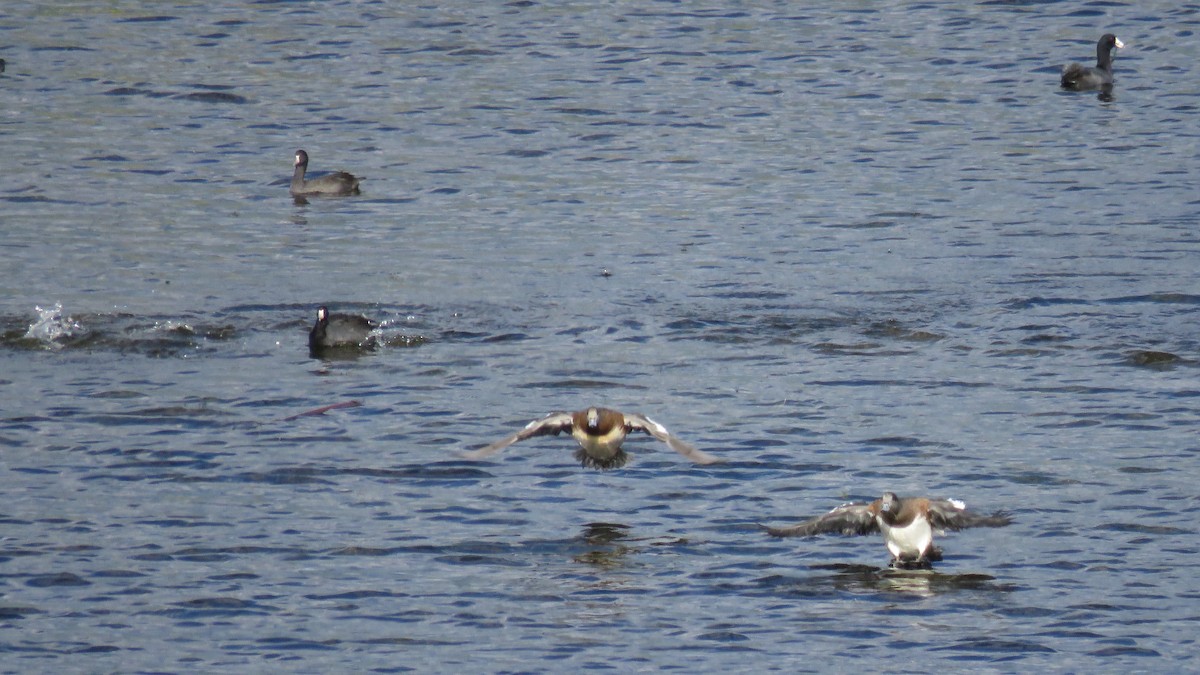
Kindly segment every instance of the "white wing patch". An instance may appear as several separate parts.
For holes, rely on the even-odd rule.
[[[659,423],[648,417],[643,416],[644,419],[655,428],[655,430],[661,434],[670,435],[670,433],[664,426]]]

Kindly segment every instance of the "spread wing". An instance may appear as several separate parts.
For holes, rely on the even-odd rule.
[[[793,526],[782,528],[766,527],[767,532],[771,535],[778,537],[805,536],[832,533],[847,535],[862,535],[878,532],[879,527],[874,515],[870,510],[872,503],[846,503],[823,515],[805,521]]]
[[[499,452],[512,444],[532,437],[544,435],[556,435],[562,432],[571,430],[572,424],[571,413],[557,412],[529,423],[523,429],[480,449],[462,454],[464,458],[472,460],[481,459]]]
[[[637,414],[624,414],[626,425],[629,430],[641,431],[667,444],[670,448],[692,461],[699,464],[710,464],[723,461],[722,459],[707,453],[679,439],[673,435],[662,425],[643,415]]]
[[[1008,525],[1013,522],[1011,515],[1004,511],[997,511],[991,514],[982,514],[967,510],[964,503],[958,500],[936,499],[929,499],[929,518],[931,526],[940,530],[959,530],[972,527],[1000,527]]]

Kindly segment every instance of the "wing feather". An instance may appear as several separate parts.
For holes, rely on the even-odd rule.
[[[780,528],[767,527],[768,534],[778,537],[811,536],[823,534],[864,535],[880,531],[874,514],[870,511],[871,503],[846,503],[826,513],[793,526]]]
[[[930,499],[929,504],[929,518],[931,526],[940,530],[959,530],[972,527],[1002,527],[1011,524],[1013,520],[1010,514],[1004,511],[997,511],[991,514],[983,514],[968,510],[962,502],[956,500]]]
[[[724,461],[722,459],[705,452],[681,440],[669,432],[664,426],[641,414],[624,414],[626,425],[629,430],[641,431],[667,444],[670,448],[693,462],[700,464],[710,464]]]
[[[485,458],[501,451],[514,443],[536,436],[547,435],[555,435],[571,429],[573,423],[570,413],[556,412],[539,419],[530,422],[522,429],[502,439],[482,448],[470,452],[462,453],[463,458],[473,460]]]

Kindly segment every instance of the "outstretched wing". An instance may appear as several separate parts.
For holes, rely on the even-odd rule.
[[[679,439],[673,435],[662,425],[643,415],[637,414],[624,414],[626,425],[629,430],[641,431],[667,444],[670,448],[692,461],[699,464],[710,464],[723,461],[722,459],[707,453]]]
[[[767,532],[771,535],[778,537],[805,536],[833,533],[848,535],[865,535],[879,531],[879,525],[874,514],[870,509],[873,503],[849,503],[838,507],[825,514],[808,520],[793,526],[782,528],[766,527]]]
[[[1004,511],[997,511],[991,514],[982,514],[967,510],[964,503],[958,500],[936,499],[929,499],[929,518],[931,526],[940,530],[959,530],[972,527],[1000,527],[1008,525],[1013,522],[1011,515]]]
[[[498,452],[515,443],[535,436],[548,435],[556,435],[564,431],[569,431],[572,426],[572,418],[570,413],[556,412],[537,420],[532,421],[519,431],[480,449],[462,454],[464,458],[473,460],[485,458]]]

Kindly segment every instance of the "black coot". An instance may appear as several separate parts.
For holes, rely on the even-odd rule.
[[[329,348],[369,348],[373,340],[372,332],[376,327],[376,323],[361,315],[330,314],[326,306],[320,306],[317,311],[317,320],[309,334],[310,351],[315,354]]]
[[[296,150],[294,161],[294,172],[290,186],[290,190],[293,197],[315,196],[331,196],[354,195],[360,194],[359,185],[361,179],[349,173],[340,171],[329,174],[310,180],[305,180],[305,175],[308,163],[308,156],[305,150]]]
[[[1098,89],[1113,83],[1112,62],[1112,50],[1123,48],[1124,44],[1113,34],[1109,33],[1102,36],[1097,44],[1097,65],[1093,68],[1074,63],[1064,66],[1061,78],[1061,88],[1073,90],[1087,90]]]

